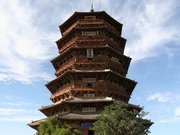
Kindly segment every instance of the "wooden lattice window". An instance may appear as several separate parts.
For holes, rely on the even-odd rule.
[[[119,59],[115,58],[117,57],[112,57],[111,60],[112,60],[119,63]]]
[[[84,94],[84,97],[95,97],[95,94]]]
[[[96,78],[83,78],[83,82],[96,82]]]
[[[75,83],[75,88],[81,88],[81,83]]]
[[[87,20],[96,20],[96,16],[84,16],[84,19]]]
[[[87,49],[87,58],[93,58],[94,56],[94,54],[93,49]]]
[[[96,108],[94,107],[83,107],[82,110],[82,112],[96,112]]]
[[[93,84],[91,83],[86,83],[86,87],[89,88],[93,88]]]
[[[85,36],[94,36],[99,35],[99,31],[82,31],[82,35]]]
[[[101,83],[99,84],[98,85],[99,88],[103,88],[103,83]]]

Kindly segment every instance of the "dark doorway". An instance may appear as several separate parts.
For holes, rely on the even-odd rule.
[[[92,130],[88,130],[88,135],[94,135],[94,131]]]
[[[87,83],[86,86],[88,88],[93,88],[93,84],[91,83]]]

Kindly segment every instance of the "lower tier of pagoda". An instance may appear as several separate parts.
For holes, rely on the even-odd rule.
[[[57,102],[73,97],[83,97],[88,94],[94,94],[95,97],[113,97],[113,99],[120,100],[125,102],[129,102],[128,101],[133,90],[136,84],[136,82],[127,78],[108,69],[104,70],[87,70],[89,71],[83,70],[69,71],[57,78],[46,84],[46,86],[50,91],[52,94],[51,99],[54,103]]]
[[[51,105],[45,106],[40,109],[40,111],[46,115],[48,117],[54,116],[58,119],[60,123],[62,123],[70,125],[73,129],[77,129],[81,131],[83,135],[88,135],[92,133],[90,133],[91,131],[94,135],[94,131],[92,130],[93,124],[97,119],[98,115],[99,117],[102,111],[103,111],[105,106],[112,104],[114,100],[113,99],[109,97],[93,98],[76,98],[78,97],[74,98],[67,99],[63,101],[55,103]],[[45,121],[47,118],[39,120],[35,121],[31,121],[33,122],[29,124],[28,125],[36,130],[38,130],[38,125],[39,127],[40,122]],[[138,111],[139,113],[142,109],[142,108],[138,106],[130,104],[128,104],[129,109],[132,110],[134,109]],[[153,123],[148,120],[144,120],[144,122],[143,124],[148,127],[150,127]]]
[[[48,117],[55,116],[60,122],[68,124],[74,128],[75,128],[79,129],[83,127],[83,123],[94,123],[97,119],[97,118],[104,109],[105,106],[112,104],[114,100],[112,98],[108,97],[102,97],[100,98],[73,98],[65,100],[61,102],[55,103],[51,105],[45,106],[40,109],[39,110]],[[40,120],[34,121],[31,122],[33,123],[27,124],[31,127],[37,130],[39,123],[46,120],[46,118]],[[136,109],[137,111],[141,111],[142,108],[138,106],[130,104],[127,105],[132,109]]]

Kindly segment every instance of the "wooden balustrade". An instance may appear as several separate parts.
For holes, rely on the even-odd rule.
[[[114,84],[110,82],[104,82],[106,83],[98,82],[93,83],[89,82],[82,82],[76,83],[77,82],[65,85],[64,86],[59,88],[57,92],[56,92],[50,97],[53,98],[57,97],[57,96],[62,94],[66,91],[74,90],[81,91],[98,91],[107,90],[112,91],[118,94],[120,94],[126,96],[128,95],[125,92],[125,91],[122,86],[117,85],[119,84]],[[87,83],[88,84],[94,84],[92,85],[90,86],[92,87],[88,87]]]
[[[120,49],[120,45],[118,45],[118,43],[109,39],[110,38],[102,35],[97,35],[95,36],[78,36],[74,37],[64,45],[60,45],[63,47],[59,47],[59,52],[61,53],[68,49],[69,47],[73,45],[74,47],[74,45],[78,46],[77,44],[73,44],[77,41],[77,42],[80,41],[78,42],[89,41],[102,41],[100,42],[105,41],[107,41],[107,44],[113,48],[121,52],[123,52],[121,48]],[[93,44],[96,46],[97,46],[97,44]],[[102,46],[101,44],[100,46]],[[104,45],[105,47],[105,44]]]
[[[75,40],[76,42],[76,37],[73,38],[59,49],[60,54],[61,53],[68,49],[70,46],[74,45]]]
[[[73,58],[71,59],[67,62],[61,65],[61,68],[60,66],[58,70],[56,70],[56,74],[57,74],[62,71],[66,69],[75,63],[76,58]]]
[[[56,72],[56,74],[57,76],[61,74],[61,72],[63,72],[69,68],[73,66],[75,68],[73,65],[79,65],[77,64],[81,65],[80,64],[84,65],[85,64],[89,64],[104,65],[108,66],[111,70],[112,67],[112,70],[117,69],[118,72],[123,71],[123,65],[118,62],[112,60],[101,56],[97,56],[95,57],[90,61],[85,57],[87,56],[82,56],[80,57],[76,57],[75,59],[75,57],[71,59],[67,62],[65,63],[60,67],[59,68]],[[104,70],[103,68],[102,70]],[[78,71],[78,68],[77,69]]]
[[[69,28],[64,31],[62,35],[64,36],[65,35],[74,27],[80,22],[78,21],[77,21],[73,23]]]
[[[121,32],[117,31],[117,29],[113,26],[107,22],[101,19],[93,20],[94,21],[86,20],[82,19],[84,20],[78,20],[72,24],[72,25],[67,28],[65,32],[63,32],[62,36],[63,34],[63,36],[70,32],[71,29],[75,27],[78,27],[78,25],[90,25],[88,24],[92,25],[97,24],[98,25],[102,25],[106,27],[115,33],[119,35],[120,33]]]

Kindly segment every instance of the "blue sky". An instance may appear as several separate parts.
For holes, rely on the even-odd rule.
[[[155,124],[150,128],[151,132],[150,135],[179,135],[180,117],[180,40],[180,0],[96,0],[94,3],[93,0],[38,0],[34,1],[20,0],[0,0],[0,77],[0,134],[9,135],[33,135],[36,131],[28,127],[27,123],[44,117],[44,115],[37,110],[43,106],[51,104],[49,98],[51,94],[44,85],[49,81],[55,78],[54,73],[54,69],[49,61],[58,55],[55,43],[61,36],[58,26],[62,23],[76,11],[83,12],[89,11],[93,2],[95,11],[105,11],[114,18],[123,24],[123,29],[122,36],[127,39],[125,54],[133,59],[129,69],[127,77],[137,81],[138,83],[132,95],[130,103],[143,106],[148,113],[147,118],[152,120]]]

